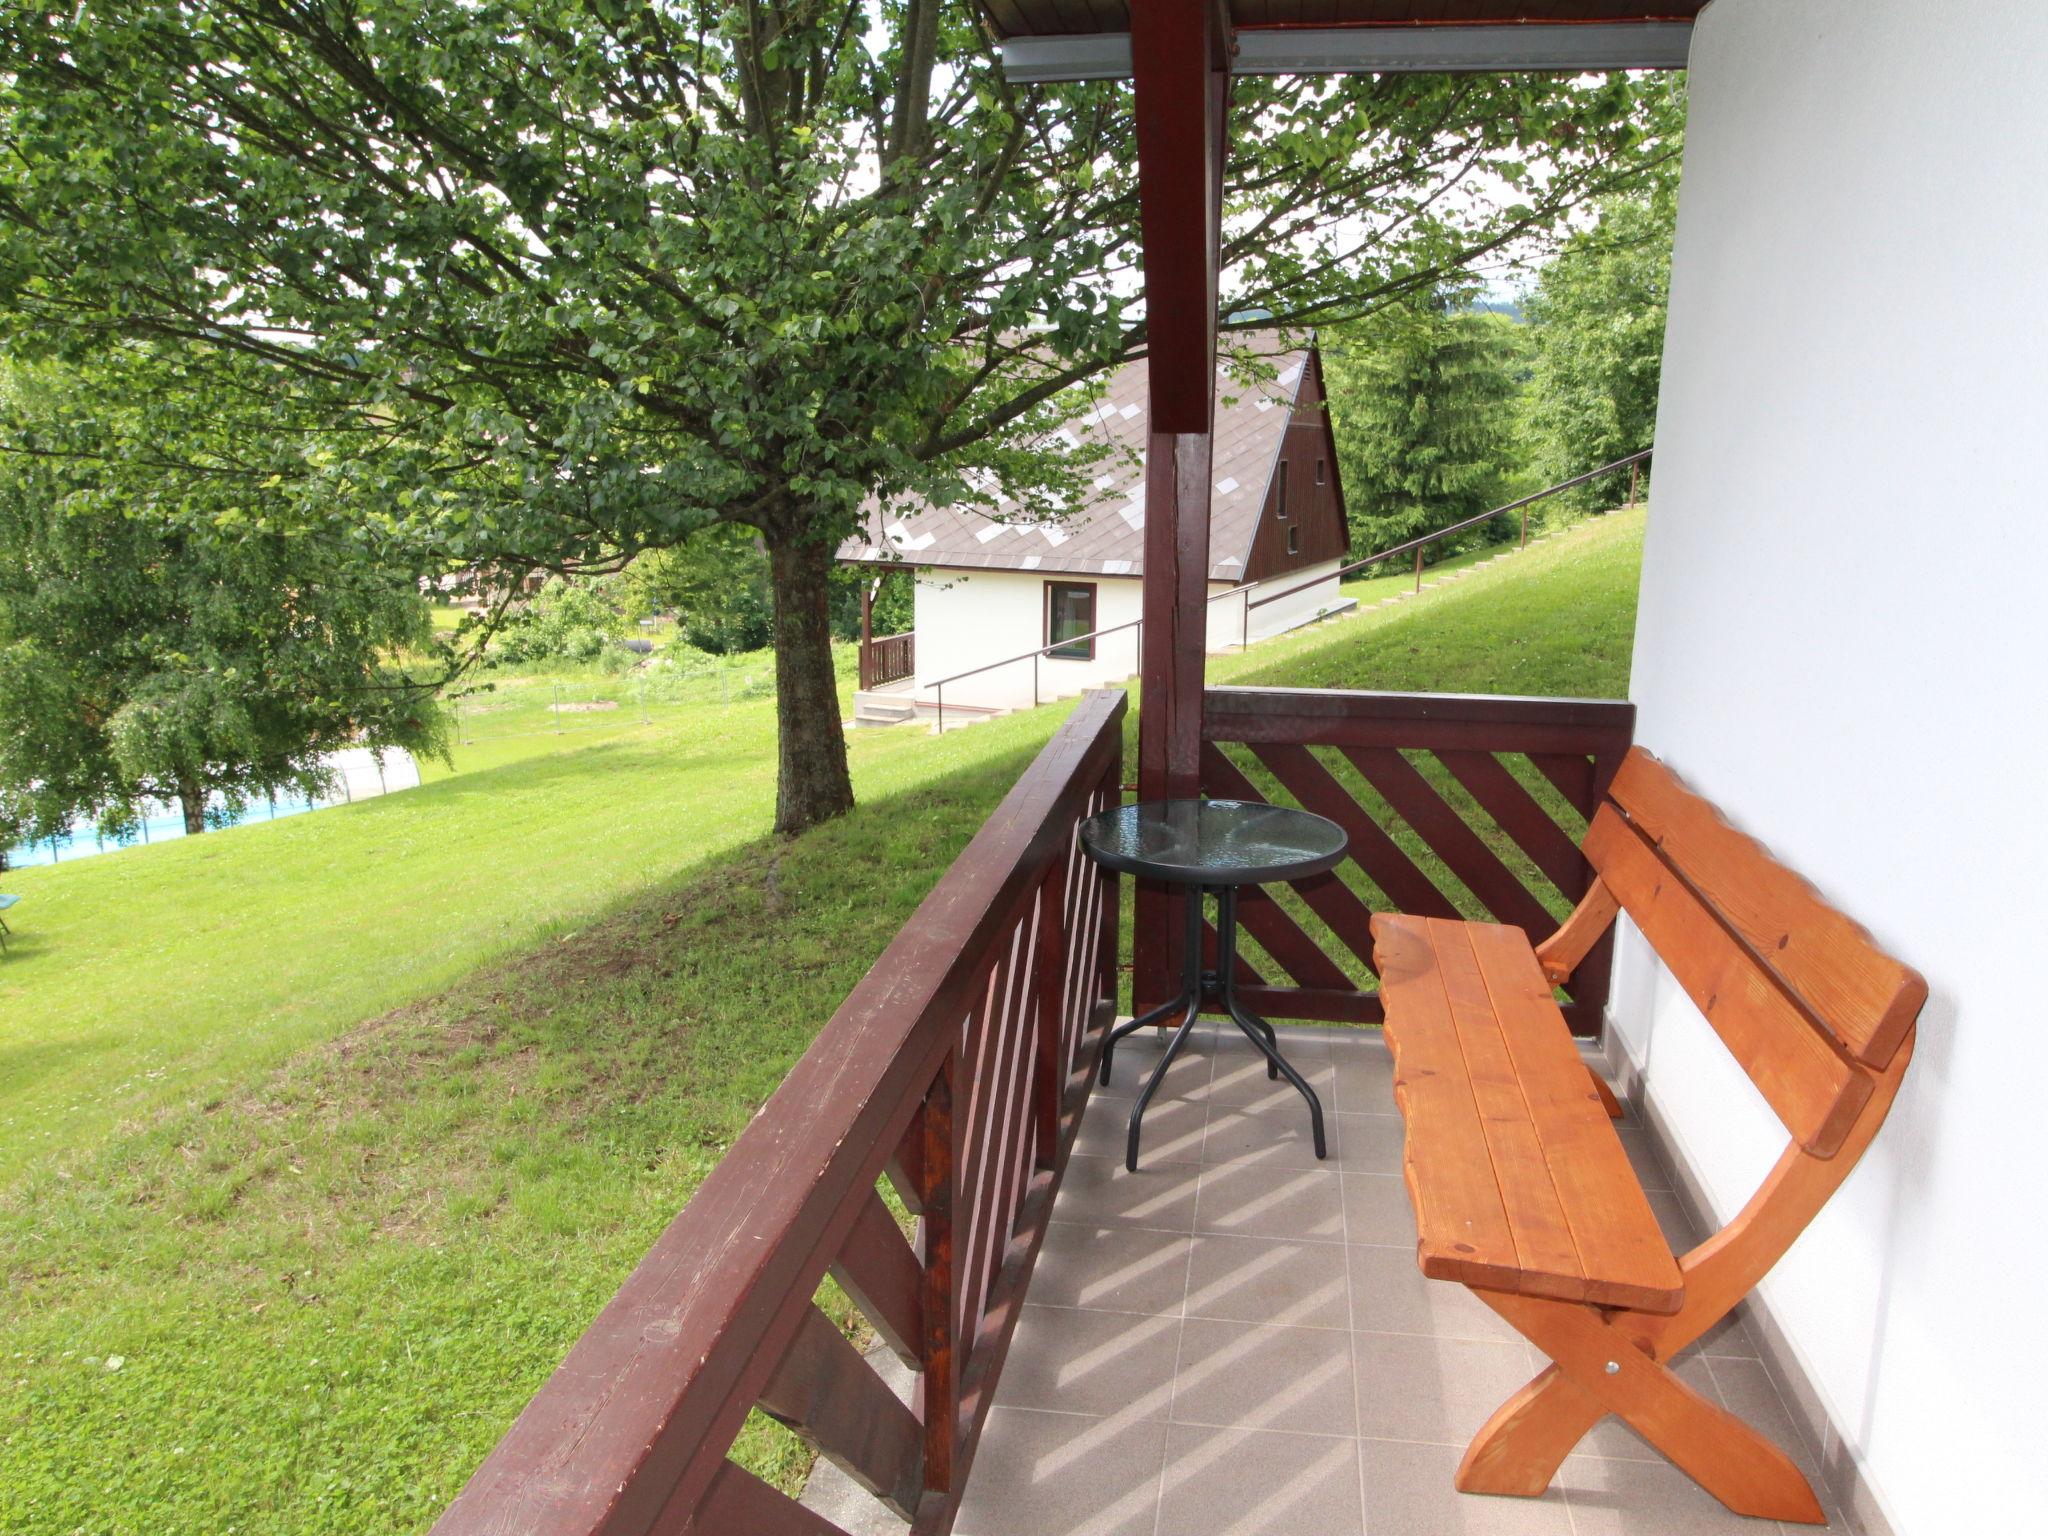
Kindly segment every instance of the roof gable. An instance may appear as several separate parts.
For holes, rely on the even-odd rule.
[[[870,505],[865,514],[866,534],[847,540],[838,553],[841,561],[1132,576],[1142,573],[1147,402],[1146,363],[1141,359],[1117,368],[1100,400],[1056,431],[1076,446],[1091,439],[1110,448],[1085,502],[1052,523],[1004,519],[1018,504],[999,502],[992,515],[967,507],[935,507],[915,497]],[[1219,363],[1211,474],[1210,580],[1241,581],[1268,495],[1273,472],[1313,349],[1291,343],[1278,332],[1251,332],[1239,338],[1245,350],[1268,361],[1275,374],[1249,383]]]

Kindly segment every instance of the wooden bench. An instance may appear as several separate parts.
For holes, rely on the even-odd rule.
[[[1606,1414],[1617,1414],[1728,1507],[1744,1515],[1816,1524],[1825,1519],[1811,1487],[1782,1449],[1681,1381],[1667,1362],[1720,1321],[1766,1274],[1850,1173],[1885,1118],[1909,1059],[1926,983],[1640,748],[1623,761],[1583,843],[1597,879],[1563,926],[1535,949],[1519,928],[1383,913],[1372,921],[1399,1107],[1405,1119],[1405,1174],[1419,1229],[1418,1262],[1426,1276],[1463,1282],[1554,1362],[1496,1412],[1471,1443],[1455,1476],[1462,1491],[1540,1496],[1577,1442]],[[1726,1227],[1683,1255],[1672,1255],[1610,1121],[1620,1107],[1579,1055],[1552,994],[1625,910],[1780,1118],[1791,1140],[1754,1195]]]

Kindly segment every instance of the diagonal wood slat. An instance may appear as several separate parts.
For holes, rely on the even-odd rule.
[[[671,1525],[664,1517],[652,1527],[652,1536],[665,1536],[672,1531],[678,1536],[721,1536],[725,1533],[743,1531],[752,1536],[848,1536],[843,1528],[824,1519],[729,1460],[716,1474],[694,1517],[679,1517],[680,1523]]]
[[[1596,765],[1589,756],[1530,752],[1524,755],[1582,815],[1590,816],[1598,796]]]
[[[1587,884],[1587,865],[1577,846],[1521,782],[1492,754],[1441,749],[1433,754],[1494,821],[1536,865],[1566,899],[1576,901]]]
[[[870,1193],[830,1272],[893,1352],[914,1370],[920,1365],[919,1344],[922,1328],[919,1294],[921,1275],[917,1258],[879,1194]]]
[[[1393,748],[1344,748],[1351,761],[1408,824],[1456,874],[1497,920],[1522,927],[1534,940],[1547,934],[1556,924],[1552,916],[1404,755]]]
[[[1205,793],[1261,800],[1248,775],[1267,776],[1301,807],[1334,821],[1346,831],[1352,864],[1376,889],[1359,890],[1338,872],[1293,887],[1329,934],[1304,921],[1256,927],[1265,913],[1293,915],[1247,895],[1242,909],[1247,931],[1286,975],[1247,988],[1247,1001],[1269,1016],[1370,1024],[1382,1018],[1378,996],[1337,977],[1353,975],[1352,956],[1377,976],[1369,933],[1370,909],[1381,905],[1416,916],[1455,920],[1463,887],[1498,920],[1523,928],[1532,944],[1544,941],[1558,926],[1550,904],[1578,900],[1591,884],[1591,870],[1576,841],[1581,824],[1506,757],[1522,756],[1588,822],[1633,743],[1634,709],[1627,702],[1223,687],[1206,693],[1201,766]],[[1610,984],[1612,937],[1604,933],[1571,972],[1564,1016],[1574,1033],[1597,1032]],[[1430,752],[1460,789],[1450,791],[1417,756]],[[1243,748],[1259,766],[1241,770],[1223,746]],[[1342,752],[1365,784],[1317,753]],[[1431,854],[1424,858],[1393,818],[1405,824]],[[1326,968],[1300,947],[1302,937],[1323,952]]]
[[[1333,871],[1310,880],[1290,883],[1303,900],[1368,969],[1373,966],[1369,908]],[[1203,783],[1223,797],[1257,801],[1265,800],[1246,777],[1214,745],[1205,742],[1202,755]]]
[[[1240,890],[1238,916],[1241,927],[1280,965],[1299,987],[1349,989],[1353,984],[1350,977],[1322,951],[1296,920],[1266,891],[1255,886]]]
[[[1399,910],[1425,916],[1457,917],[1455,905],[1356,801],[1320,761],[1303,746],[1265,742],[1252,747],[1256,756],[1306,809],[1336,822],[1347,832],[1350,856]]]
[[[924,1430],[916,1415],[895,1396],[829,1318],[812,1306],[801,1320],[796,1337],[758,1401],[763,1410],[792,1430],[903,1518],[914,1518],[923,1480]]]

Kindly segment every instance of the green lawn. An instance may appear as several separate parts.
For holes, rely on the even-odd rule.
[[[8,876],[22,940],[0,970],[0,1530],[14,1534],[423,1531],[1066,712],[1059,706],[936,738],[913,730],[858,733],[853,744],[859,811],[789,844],[770,839],[772,704],[607,712],[578,736],[530,693],[503,730],[457,751],[457,773],[388,799]],[[1625,689],[1641,515],[1613,516],[1409,601],[1272,642],[1214,665],[1219,682],[1605,694]],[[786,1441],[756,1433],[747,1458],[787,1482],[801,1465]]]

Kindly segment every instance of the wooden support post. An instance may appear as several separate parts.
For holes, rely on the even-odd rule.
[[[858,686],[865,691],[872,686],[873,659],[872,654],[872,610],[875,582],[863,578],[861,589],[860,629],[858,659]]]
[[[1418,596],[1422,588],[1423,562],[1423,550],[1419,545],[1415,552],[1415,591]]]
[[[1157,0],[1132,9],[1131,30],[1148,347],[1149,428],[1147,442],[1138,783],[1142,799],[1190,797],[1197,793],[1206,646],[1211,454],[1215,388],[1222,171],[1229,91],[1228,38],[1214,0]],[[1174,995],[1180,965],[1178,900],[1164,887],[1140,884],[1134,1006],[1143,1009]]]

